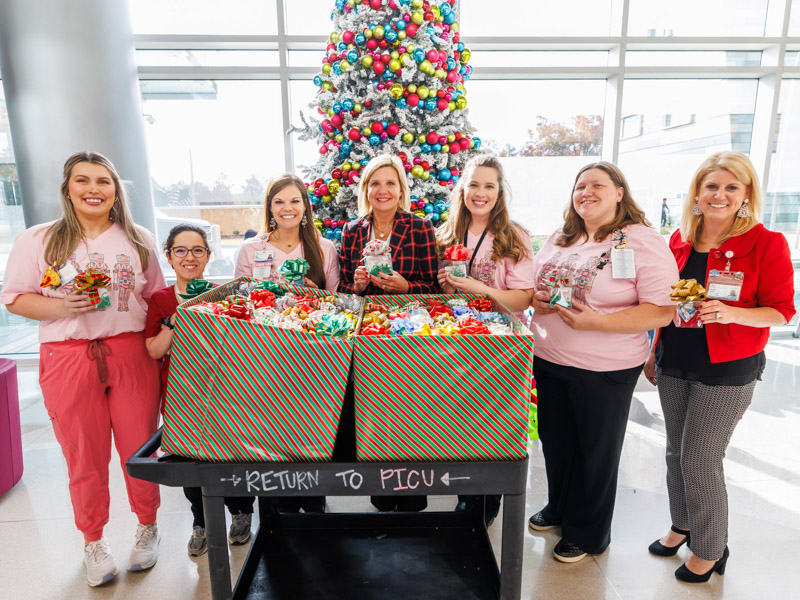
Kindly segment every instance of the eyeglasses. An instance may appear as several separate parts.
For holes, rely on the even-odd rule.
[[[170,248],[170,253],[179,258],[183,258],[187,256],[190,252],[196,258],[204,258],[208,254],[209,250],[208,248],[198,246],[192,248],[188,248],[180,246]]]

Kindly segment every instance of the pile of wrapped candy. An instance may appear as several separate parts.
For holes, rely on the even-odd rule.
[[[230,295],[218,302],[204,302],[193,305],[188,309],[244,320],[262,325],[308,332],[313,334],[334,337],[348,337],[354,334],[361,307],[361,298],[354,295],[333,295],[317,297],[289,292],[276,283],[269,281],[241,283],[236,294]]]
[[[485,298],[469,300],[462,298],[454,298],[442,302],[432,299],[422,302],[416,300],[402,306],[389,308],[376,304],[367,303],[359,335],[366,336],[395,335],[502,335],[514,333],[507,318],[494,310],[491,301]]]

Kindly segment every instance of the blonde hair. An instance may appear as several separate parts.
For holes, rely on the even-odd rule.
[[[265,197],[264,221],[259,233],[269,233],[275,229],[270,226],[270,221],[272,217],[271,202],[279,192],[290,186],[297,187],[302,198],[306,223],[299,228],[300,238],[303,248],[303,254],[309,265],[307,277],[316,283],[322,290],[326,284],[323,255],[317,228],[314,223],[314,217],[307,189],[303,181],[294,174],[285,173],[269,181]]]
[[[698,242],[703,229],[703,215],[695,215],[692,211],[702,183],[706,176],[717,170],[723,169],[729,172],[741,183],[749,188],[749,192],[745,197],[750,199],[748,203],[750,214],[747,218],[743,218],[736,216],[731,226],[719,243],[744,233],[760,223],[760,215],[763,208],[763,197],[761,188],[755,168],[749,158],[740,152],[725,151],[713,154],[706,158],[697,169],[690,184],[687,198],[683,208],[680,228],[682,240],[690,242],[694,247]]]
[[[45,235],[46,243],[44,256],[46,262],[59,268],[65,264],[68,258],[85,239],[73,205],[69,197],[69,183],[74,167],[83,162],[102,166],[107,169],[115,186],[116,198],[108,217],[123,229],[127,238],[137,251],[143,271],[147,270],[150,259],[150,251],[145,230],[134,223],[128,204],[126,191],[112,162],[104,156],[96,152],[84,151],[73,154],[64,164],[62,183],[60,187],[62,212],[63,216],[47,229]]]
[[[623,196],[616,206],[615,217],[611,222],[600,227],[594,234],[594,241],[599,242],[603,240],[615,230],[633,224],[640,224],[650,227],[651,225],[646,218],[643,210],[637,205],[632,196],[628,182],[619,168],[610,162],[602,161],[588,164],[581,168],[575,178],[569,203],[564,213],[564,223],[561,233],[554,243],[560,247],[569,247],[582,238],[589,241],[584,221],[577,212],[574,206],[572,196],[580,176],[585,172],[592,169],[599,169],[607,174],[616,188],[623,190]]]
[[[490,214],[487,229],[494,237],[492,255],[492,260],[499,261],[507,257],[512,258],[515,263],[530,257],[531,253],[528,234],[521,226],[510,219],[508,204],[510,197],[510,189],[504,175],[502,164],[495,156],[488,154],[478,154],[469,160],[463,170],[462,175],[454,187],[450,195],[449,219],[435,231],[440,257],[447,246],[463,243],[464,238],[471,221],[471,214],[464,201],[466,185],[471,178],[476,168],[483,167],[494,169],[498,182],[498,193],[497,200]]]
[[[368,185],[377,170],[384,167],[392,167],[396,172],[400,186],[401,192],[398,204],[398,209],[405,212],[410,212],[410,190],[402,161],[396,156],[386,154],[377,156],[370,160],[362,172],[362,176],[359,182],[358,191],[358,208],[359,216],[366,216],[372,212],[372,208],[368,198]]]

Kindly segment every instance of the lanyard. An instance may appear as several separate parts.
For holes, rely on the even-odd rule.
[[[484,230],[480,236],[476,246],[472,252],[470,260],[468,264],[467,274],[470,275],[472,271],[472,267],[476,256],[479,249],[485,237],[488,227],[484,229]],[[463,244],[466,248],[469,234],[469,228],[465,231]]]

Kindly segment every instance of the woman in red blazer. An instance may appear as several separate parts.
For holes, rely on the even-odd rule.
[[[437,280],[438,268],[437,250],[433,226],[430,221],[410,214],[410,193],[403,165],[399,158],[388,155],[381,155],[372,159],[365,168],[359,186],[358,202],[360,218],[347,226],[344,231],[339,256],[341,275],[339,287],[340,292],[370,295],[378,294],[435,293],[441,291]],[[369,275],[362,259],[364,247],[372,240],[388,241],[391,249],[392,274]]]
[[[645,368],[646,377],[657,386],[665,418],[667,437],[667,482],[672,524],[670,532],[649,546],[651,554],[672,557],[686,541],[693,554],[675,573],[678,579],[691,583],[708,581],[713,571],[723,574],[729,553],[727,545],[727,495],[724,481],[723,458],[733,430],[750,404],[754,388],[766,365],[764,351],[771,326],[786,324],[794,314],[793,269],[785,236],[768,230],[757,220],[762,206],[762,194],[753,165],[745,155],[735,152],[722,152],[709,156],[694,174],[679,230],[673,234],[669,244],[676,258],[682,279],[695,279],[706,287],[709,297],[698,310],[703,328],[679,328],[672,324],[662,329]],[[726,280],[726,272],[739,274]]]

